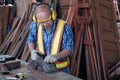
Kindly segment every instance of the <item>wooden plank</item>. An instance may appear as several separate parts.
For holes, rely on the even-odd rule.
[[[0,46],[1,46],[3,39],[2,34],[3,36],[3,30],[2,29],[3,23],[2,18],[3,20],[2,8],[1,6],[0,9]]]
[[[104,80],[107,80],[107,74],[106,72],[108,68],[108,65],[112,64],[117,61],[119,61],[120,56],[118,55],[120,55],[119,46],[118,32],[116,24],[115,14],[114,11],[113,4],[112,0],[92,0],[91,2],[93,3],[92,8],[94,20],[93,22],[94,22],[97,32],[98,30],[98,35],[97,35],[99,40],[100,50],[101,61],[102,65],[101,66],[103,72],[102,76],[103,75]],[[116,49],[112,47],[112,46],[116,47]]]
[[[59,0],[58,2],[60,6],[69,6],[71,1],[72,1],[72,6],[73,5],[77,3],[77,0],[73,0],[75,1],[71,0]]]
[[[109,65],[109,66],[114,64],[118,62],[118,58],[117,60],[118,56],[118,54],[116,54],[116,51],[107,50],[103,50],[105,51],[103,52],[107,54],[104,54],[105,60],[107,65]],[[108,57],[108,55],[109,55],[109,56]]]
[[[27,45],[25,45],[21,58],[21,60],[26,61],[27,61],[28,58],[30,54],[30,52]]]
[[[59,17],[65,20],[66,20],[68,12],[69,7],[71,6],[72,8],[76,3],[77,5],[78,0],[73,0],[75,1],[71,0],[58,0],[58,6],[59,12],[58,10]],[[61,17],[66,16],[63,18]]]
[[[26,62],[21,61],[21,67],[17,69],[12,70],[11,69],[10,74],[6,75],[1,75],[0,73],[0,80],[2,76],[2,78],[5,77],[3,78],[10,76],[15,76],[15,74],[19,73],[23,73],[24,75],[24,80],[82,80],[82,79],[75,77],[69,74],[63,72],[59,72],[49,73],[39,72],[36,70],[31,69],[28,67]]]
[[[17,10],[17,16],[20,17],[25,13],[27,9],[29,4],[28,5],[29,0],[16,0]]]
[[[107,15],[112,18],[112,20],[102,17],[102,12],[101,14],[102,10],[100,13],[100,21],[98,22],[102,22],[101,27],[99,27],[99,28],[101,32],[100,33],[101,37],[100,35],[101,38],[99,39],[102,39],[102,43],[101,41],[102,46],[105,45],[104,42],[109,42],[110,43],[111,41],[112,44],[109,44],[109,46],[113,46],[113,44],[114,43],[115,44],[117,48],[115,49],[117,49],[115,54],[112,54],[114,55],[112,56],[117,55],[119,56],[114,60],[117,60],[118,61],[120,57],[119,55],[120,53],[119,49],[119,45],[118,42],[119,44],[118,34],[116,22],[115,16],[113,8],[113,5],[111,1],[111,5],[109,1],[107,4],[107,1],[105,5],[105,3],[102,3],[102,0],[99,4],[100,7],[101,5],[103,10],[103,7],[106,12],[107,10],[106,15],[107,17]],[[106,26],[110,26],[107,28],[113,30],[113,32],[110,32],[114,34],[114,35],[107,36],[109,35],[107,34],[108,32],[107,29],[105,33],[104,31],[104,35],[102,32],[104,27],[105,29]],[[110,57],[112,58],[108,58],[110,59],[105,62],[110,61],[112,62],[111,59],[113,59],[111,56],[107,55],[105,55]],[[106,48],[104,47],[103,47],[103,52]],[[108,21],[109,23],[108,24],[104,23]],[[103,20],[107,20],[104,22],[103,24]],[[106,47],[108,48],[112,49],[110,47]],[[109,54],[107,53],[102,53],[105,54]]]
[[[2,40],[2,22],[0,22],[0,47],[2,43],[3,38]]]
[[[3,42],[1,46],[0,47],[0,52],[1,54],[3,50],[6,46],[4,45],[9,41],[11,37],[9,37],[13,34],[12,33],[16,26],[19,20],[19,18],[15,18],[13,26],[11,30],[6,37]]]
[[[3,17],[4,15],[3,20],[3,40],[4,40],[7,34],[7,30],[9,18],[9,6],[3,6]]]

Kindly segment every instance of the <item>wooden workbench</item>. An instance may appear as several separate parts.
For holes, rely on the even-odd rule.
[[[11,70],[9,74],[6,75],[0,74],[0,80],[8,80],[3,78],[8,77],[16,77],[14,76],[18,73],[23,73],[24,75],[24,79],[22,80],[82,80],[69,74],[67,74],[63,72],[48,73],[39,72],[35,70],[31,69],[26,65],[28,64],[22,61],[21,62],[21,67],[17,69]]]

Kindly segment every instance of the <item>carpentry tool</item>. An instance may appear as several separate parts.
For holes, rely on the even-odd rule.
[[[7,55],[0,55],[0,63],[5,63],[7,61],[11,61],[17,59],[15,57]]]
[[[0,57],[0,63],[2,63],[6,62],[6,59],[4,57]]]
[[[15,77],[6,77],[5,80],[23,80]]]
[[[6,55],[1,55],[0,58],[0,73],[5,74],[9,74],[9,71],[6,65],[4,64],[8,61],[15,60],[15,57],[13,57]]]
[[[45,55],[38,53],[37,53],[40,58],[40,60],[39,58],[37,62],[38,64],[38,69],[37,67],[38,71],[42,71],[48,73],[57,71],[55,64],[50,64],[43,61],[45,57]],[[42,70],[41,68],[42,66]]]
[[[21,80],[24,78],[24,74],[22,73],[18,73],[14,76],[17,78]]]
[[[38,60],[33,60],[29,63],[28,67],[29,66],[34,69],[39,71],[40,72],[47,72],[45,73],[56,72],[57,70],[55,64],[49,64],[43,61],[45,57],[46,56],[37,52],[37,55],[40,57],[36,59]]]
[[[7,60],[3,57],[1,57],[0,60],[0,73],[5,74],[9,74],[9,72],[7,68],[3,63],[7,62],[5,61]]]
[[[3,74],[9,74],[9,71],[6,66],[2,63],[0,65],[0,73]]]
[[[45,55],[39,52],[37,52],[37,55],[43,60],[45,57]]]
[[[6,79],[11,80],[19,80],[17,78],[13,77],[6,77]]]

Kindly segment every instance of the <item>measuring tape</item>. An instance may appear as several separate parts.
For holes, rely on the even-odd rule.
[[[24,77],[24,74],[22,73],[18,73],[18,75],[17,73],[15,77],[21,79],[25,78]]]

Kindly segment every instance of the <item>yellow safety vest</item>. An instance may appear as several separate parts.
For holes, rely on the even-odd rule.
[[[62,20],[58,19],[58,21],[56,29],[52,43],[51,47],[50,54],[54,55],[58,53],[59,53],[61,42],[64,29],[65,22]],[[42,32],[42,28],[40,24],[38,28],[38,33],[37,37],[38,41],[37,39],[38,43],[38,47],[39,51],[43,54],[45,54],[43,43]],[[56,68],[59,70],[63,69],[69,66],[69,58],[65,59],[67,60],[60,62],[58,61],[54,64],[56,64]]]

